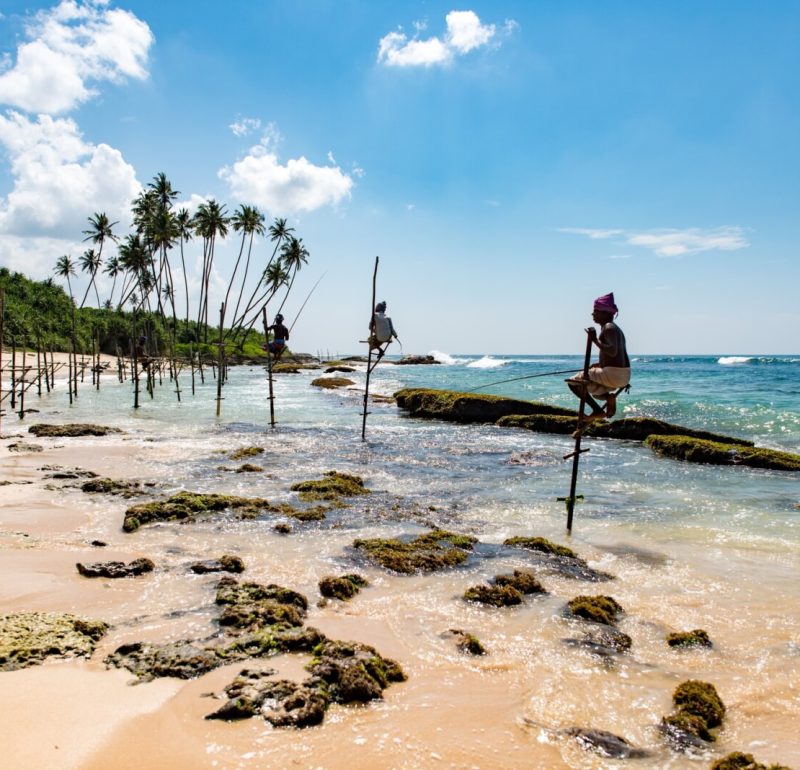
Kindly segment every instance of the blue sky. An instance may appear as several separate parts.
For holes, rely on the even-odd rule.
[[[800,264],[796,231],[800,197],[800,6],[795,2],[390,2],[303,0],[280,2],[39,2],[4,0],[0,15],[0,264],[43,279],[63,253],[79,257],[87,218],[99,210],[125,225],[131,198],[159,172],[165,172],[187,206],[214,197],[232,211],[241,203],[257,205],[269,219],[286,216],[311,254],[284,309],[290,321],[318,278],[325,275],[293,330],[294,348],[309,352],[358,352],[368,319],[374,257],[381,255],[377,294],[387,302],[406,352],[582,353],[593,298],[614,290],[632,353],[789,353],[798,351]],[[233,237],[217,254],[215,282],[221,297],[239,244]],[[264,263],[272,249],[263,241],[253,252]],[[187,253],[197,259],[201,244],[193,241]]]

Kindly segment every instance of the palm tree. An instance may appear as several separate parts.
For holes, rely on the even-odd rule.
[[[54,271],[58,276],[65,277],[67,280],[70,297],[74,303],[74,298],[71,287],[70,276],[75,276],[76,274],[74,263],[69,255],[64,255],[58,259]]]
[[[155,197],[162,208],[171,209],[173,201],[181,193],[173,189],[171,184],[167,178],[165,172],[159,172],[148,185],[148,188],[155,193]]]
[[[80,305],[81,309],[84,305],[92,286],[94,285],[98,306],[100,306],[99,295],[95,281],[96,274],[102,264],[99,253],[97,253],[92,249],[88,249],[79,259],[79,265],[82,271],[90,274],[90,280]]]
[[[225,214],[225,206],[219,204],[213,199],[200,205],[193,219],[195,233],[203,238],[203,268],[201,288],[201,297],[198,315],[198,330],[202,321],[205,323],[205,340],[207,343],[208,329],[208,298],[210,279],[214,256],[214,249],[217,236],[224,238],[228,231],[229,218]]]
[[[192,221],[191,216],[186,208],[181,208],[177,213],[175,217],[180,243],[181,261],[184,280],[186,312],[185,319],[186,327],[188,330],[189,316],[189,300],[188,281],[184,255],[184,242],[192,239]]]
[[[112,277],[112,287],[109,297],[104,304],[108,308],[112,307],[113,303],[113,296],[118,275],[124,272],[119,256],[112,256],[106,260],[106,265],[103,272],[111,277]]]
[[[291,275],[286,294],[278,311],[280,312],[288,297],[297,274],[303,265],[307,264],[308,252],[301,240],[291,236],[288,242],[286,242],[281,250],[281,261],[287,273]]]
[[[231,222],[234,230],[243,234],[238,255],[225,297],[225,307],[227,308],[229,294],[233,284],[244,249],[245,241],[249,238],[247,256],[236,306],[232,317],[235,321],[238,316],[238,312],[249,269],[253,239],[256,234],[265,235],[264,216],[255,206],[241,205],[231,218]]]

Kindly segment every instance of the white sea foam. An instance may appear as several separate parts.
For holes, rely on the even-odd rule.
[[[448,365],[455,365],[464,363],[469,359],[453,357],[448,353],[436,350],[431,350],[428,354],[441,364]]]
[[[718,359],[718,364],[723,365],[732,365],[748,363],[753,360],[752,357],[744,356],[723,356]]]
[[[468,368],[491,369],[501,367],[510,362],[508,361],[494,358],[491,356],[483,356],[482,358],[472,361],[466,365]]]

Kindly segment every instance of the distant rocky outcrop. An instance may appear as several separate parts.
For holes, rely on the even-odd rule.
[[[393,362],[397,365],[427,365],[440,364],[441,362],[436,360],[432,355],[408,355],[402,357],[400,360]]]

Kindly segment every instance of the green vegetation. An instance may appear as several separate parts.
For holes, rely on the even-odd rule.
[[[505,540],[503,544],[507,546],[523,548],[540,552],[547,554],[572,558],[578,558],[576,553],[570,548],[556,544],[542,537],[532,537],[516,536]]]
[[[521,570],[517,569],[511,574],[503,574],[495,576],[494,583],[499,586],[509,585],[524,594],[545,594],[547,591],[538,580],[533,572],[529,570]]]
[[[0,671],[11,671],[39,664],[49,657],[90,656],[99,640],[106,634],[109,627],[105,622],[82,619],[70,614],[26,612],[0,616]]]
[[[711,770],[792,770],[786,766],[777,764],[765,765],[756,761],[751,754],[745,754],[741,752],[734,752],[711,764]]]
[[[511,606],[521,604],[523,600],[523,595],[521,591],[511,585],[498,585],[478,584],[467,589],[464,594],[464,600],[490,605],[497,607]]]
[[[800,471],[800,455],[768,449],[748,447],[734,444],[726,444],[683,436],[662,436],[652,435],[644,442],[659,455],[691,462],[721,465],[740,465],[750,467],[786,471]]]
[[[334,598],[342,600],[348,600],[358,593],[360,589],[369,585],[368,581],[359,575],[355,574],[348,574],[341,576],[327,576],[322,578],[319,582],[319,589],[322,596],[329,598]]]
[[[714,686],[708,683],[697,680],[688,680],[679,685],[673,693],[674,712],[662,719],[661,727],[672,744],[677,748],[684,748],[714,741],[715,737],[710,730],[721,725],[726,709]]]
[[[295,483],[290,487],[291,491],[297,491],[301,500],[308,502],[319,500],[337,500],[343,497],[350,497],[370,494],[370,490],[365,488],[363,479],[359,476],[332,471],[326,471],[321,480],[311,480]]]
[[[453,630],[452,632],[456,637],[456,645],[459,651],[469,655],[480,656],[487,654],[487,651],[484,646],[476,636],[461,630]]]
[[[468,557],[478,539],[473,537],[440,530],[433,530],[408,541],[402,541],[398,539],[356,539],[353,544],[355,548],[364,552],[368,558],[385,568],[403,574],[411,574],[417,572],[431,572],[463,563]]]
[[[577,618],[611,626],[615,625],[618,619],[623,613],[623,608],[612,597],[600,595],[593,596],[581,595],[570,600],[567,606],[568,613]]]
[[[572,434],[577,429],[577,417],[572,416],[539,414],[521,415],[513,414],[504,416],[497,420],[497,425],[501,427],[512,427],[521,428],[535,432],[559,434]]]
[[[667,644],[672,647],[694,647],[698,646],[705,647],[713,647],[712,643],[706,631],[700,629],[696,629],[691,631],[671,633],[666,637]]]

